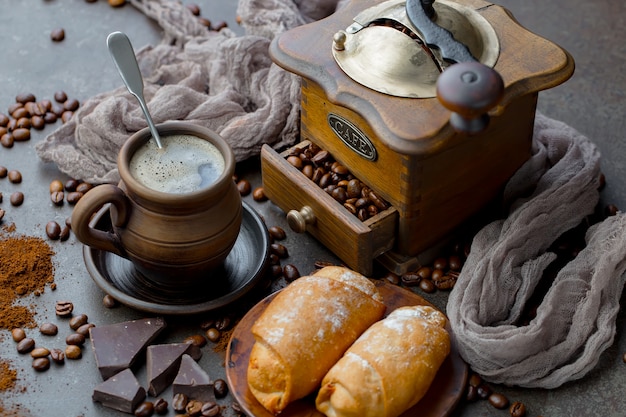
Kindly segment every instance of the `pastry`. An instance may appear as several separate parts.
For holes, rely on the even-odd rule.
[[[450,352],[450,339],[445,327],[447,319],[442,313],[429,306],[412,306],[396,308],[389,316],[373,325],[359,337],[327,374],[324,378],[316,399],[316,409],[329,417],[396,417],[415,405],[427,392],[440,366]]]
[[[341,357],[347,348],[371,325],[382,318],[386,308],[374,284],[362,275],[344,267],[327,267],[319,270],[313,275],[299,278],[276,295],[251,328],[256,341],[252,347],[247,373],[248,386],[255,397],[270,413],[278,414],[291,402],[314,392],[327,372]]]

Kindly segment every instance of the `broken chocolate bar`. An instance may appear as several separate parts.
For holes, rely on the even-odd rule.
[[[101,403],[104,406],[120,411],[132,414],[137,406],[146,399],[146,393],[144,388],[140,386],[136,378],[130,369],[125,369],[101,383],[95,388],[92,397],[93,401]]]
[[[173,343],[169,344],[152,345],[147,348],[146,362],[147,366],[148,392],[151,396],[157,396],[169,386],[175,378],[181,362],[181,357],[185,354],[189,355],[196,361],[201,358],[202,352],[199,347],[189,343]]]
[[[204,402],[215,401],[215,397],[213,388],[213,384],[210,380],[209,376],[191,356],[187,355],[183,355],[181,361],[178,373],[173,383],[173,391],[174,395],[181,393],[186,395],[189,398]]]
[[[98,326],[90,328],[90,337],[97,366],[103,378],[106,379],[133,365],[149,343],[153,341],[166,326],[165,321],[161,318],[148,318],[102,326]]]

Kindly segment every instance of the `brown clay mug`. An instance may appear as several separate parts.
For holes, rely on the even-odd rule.
[[[118,155],[117,164],[121,180],[118,185],[104,184],[94,187],[79,200],[72,213],[72,228],[78,240],[93,248],[113,253],[132,261],[138,271],[158,285],[174,287],[198,284],[207,279],[214,279],[210,272],[222,264],[235,244],[240,231],[243,207],[240,195],[233,180],[235,161],[232,149],[217,133],[187,122],[167,122],[157,126],[164,148],[158,149],[147,128],[132,135],[122,146]],[[97,230],[90,222],[91,216],[109,202],[112,231]],[[181,168],[183,172],[175,171],[169,172],[169,168]],[[188,166],[194,166],[195,173],[189,173]]]

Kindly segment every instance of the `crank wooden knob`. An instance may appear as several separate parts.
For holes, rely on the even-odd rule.
[[[436,85],[437,97],[442,105],[452,112],[450,119],[450,123],[455,130],[469,134],[475,134],[485,130],[489,122],[488,111],[499,103],[503,95],[504,89],[504,83],[499,73],[491,68],[478,62],[463,62],[449,66],[439,77]]]
[[[288,224],[293,231],[297,233],[302,233],[306,232],[307,225],[311,224],[315,224],[316,220],[315,215],[312,209],[308,206],[304,206],[299,210],[290,210],[287,215]]]

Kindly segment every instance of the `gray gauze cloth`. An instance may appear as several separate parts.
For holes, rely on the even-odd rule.
[[[526,326],[515,325],[539,282],[546,267],[557,256],[547,250],[560,234],[576,226],[593,211],[599,199],[600,156],[594,144],[587,138],[565,124],[537,114],[533,139],[533,155],[509,181],[505,190],[505,198],[511,206],[508,218],[488,224],[474,238],[468,258],[449,297],[447,312],[461,355],[475,371],[491,382],[528,387],[555,388],[566,382],[581,378],[597,364],[601,353],[613,343],[620,297],[624,287],[624,272],[626,268],[626,215],[619,213],[590,228],[586,235],[586,247],[569,263],[561,269],[538,308],[536,317]]]
[[[155,123],[171,120],[185,120],[214,130],[232,146],[237,162],[258,154],[263,143],[278,148],[294,143],[299,134],[299,107],[300,87],[299,78],[272,63],[268,51],[269,43],[275,35],[297,26],[325,17],[334,11],[338,2],[326,0],[241,0],[237,8],[247,35],[237,37],[231,30],[209,31],[181,2],[169,0],[131,0],[132,5],[157,22],[164,32],[162,42],[155,47],[147,46],[136,53],[144,81],[144,95]],[[55,163],[62,173],[94,183],[119,182],[116,160],[119,149],[130,135],[147,126],[145,119],[137,101],[123,85],[113,91],[102,93],[85,101],[71,119],[34,147],[42,161]]]

